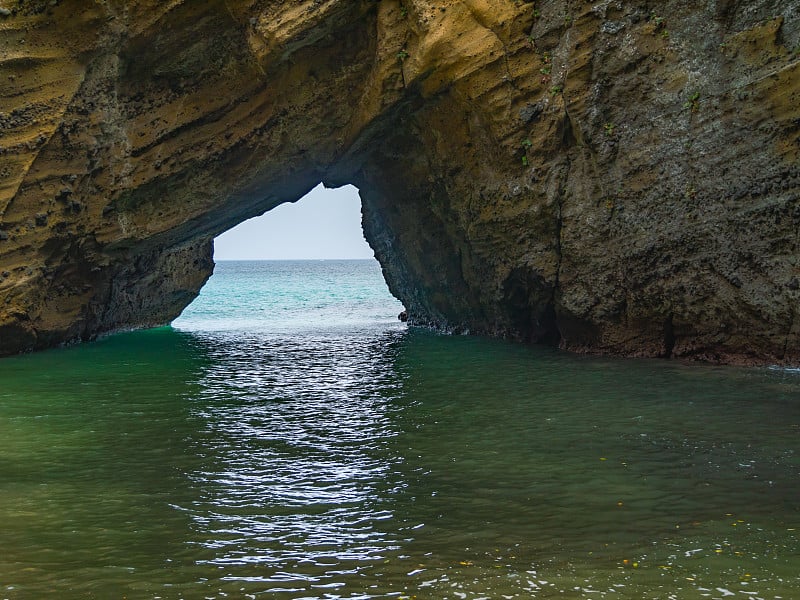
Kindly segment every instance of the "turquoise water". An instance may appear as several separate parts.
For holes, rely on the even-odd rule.
[[[395,317],[402,308],[386,291],[375,262],[222,263],[199,298],[172,327],[111,336],[97,343],[0,360],[0,598],[322,598],[800,598],[800,371],[719,368],[664,361],[632,361],[589,358],[473,337],[443,336],[406,328]]]

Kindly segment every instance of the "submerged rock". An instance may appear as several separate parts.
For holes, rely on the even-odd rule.
[[[410,321],[561,346],[571,350],[641,356],[674,356],[726,362],[800,362],[800,338],[797,242],[800,222],[800,15],[795,0],[666,1],[653,13],[649,1],[569,5],[551,0],[533,2],[359,0],[169,3],[142,0],[133,11],[118,3],[24,3],[0,23],[0,126],[0,268],[10,274],[0,282],[0,354],[46,347],[112,330],[168,323],[193,299],[213,269],[211,240],[219,233],[283,202],[295,200],[319,183],[360,187],[365,234],[377,254],[391,290],[406,305]]]

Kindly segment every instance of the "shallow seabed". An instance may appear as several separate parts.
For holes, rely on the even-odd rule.
[[[199,299],[171,328],[117,335],[94,344],[0,360],[0,598],[348,598],[800,598],[800,373],[789,370],[719,368],[675,363],[588,358],[490,340],[408,330],[394,319],[401,307],[386,293],[375,263],[223,263]]]

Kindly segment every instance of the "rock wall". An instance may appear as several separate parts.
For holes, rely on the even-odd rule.
[[[296,200],[321,181],[330,186],[354,183],[361,190],[365,231],[393,293],[405,303],[412,322],[551,344],[578,351],[754,363],[800,363],[800,270],[797,245],[800,228],[800,0],[526,1],[518,0],[210,0],[205,2],[137,0],[0,1],[0,355],[42,348],[111,331],[169,322],[189,303],[212,271],[211,241],[216,234],[283,202]]]

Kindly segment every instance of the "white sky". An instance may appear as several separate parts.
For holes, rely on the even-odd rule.
[[[361,225],[360,202],[357,189],[351,185],[335,189],[326,189],[321,184],[296,203],[285,203],[260,216],[244,222],[215,238],[214,260],[301,259],[332,259],[373,258],[373,253],[364,239]]]

